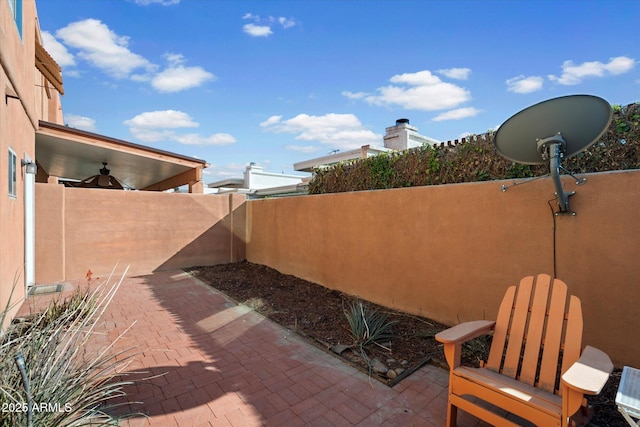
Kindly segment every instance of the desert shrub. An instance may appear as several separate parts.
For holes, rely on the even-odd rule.
[[[32,316],[23,322],[10,324],[0,337],[0,426],[51,426],[118,425],[120,417],[111,415],[115,405],[109,405],[112,398],[124,396],[123,387],[131,383],[119,380],[128,366],[132,356],[129,351],[117,353],[113,351],[113,343],[103,348],[88,345],[98,322],[122,282],[109,280],[91,292],[77,291],[65,301],[52,303],[47,309]],[[10,303],[0,315],[0,321],[6,317]],[[21,370],[18,361],[23,361]]]
[[[365,306],[361,301],[355,301],[350,304],[349,310],[345,310],[345,315],[348,321],[352,335],[353,335],[356,345],[362,348],[373,343],[380,343],[389,340],[394,337],[391,330],[396,321],[389,321],[387,314],[378,311]]]

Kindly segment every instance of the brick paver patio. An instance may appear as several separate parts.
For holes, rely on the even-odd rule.
[[[307,342],[288,330],[241,305],[237,305],[215,290],[182,271],[165,271],[144,276],[126,278],[99,324],[96,346],[112,342],[126,329],[130,328],[117,344],[116,349],[136,347],[137,354],[130,368],[134,377],[150,377],[127,389],[129,401],[142,402],[132,405],[132,409],[146,415],[127,421],[128,426],[348,426],[442,426],[445,422],[448,376],[446,371],[430,365],[424,366],[392,389]],[[475,426],[478,421],[461,412],[458,426]]]

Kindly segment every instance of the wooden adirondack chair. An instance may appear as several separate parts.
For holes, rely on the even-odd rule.
[[[568,426],[571,418],[586,402],[584,395],[599,394],[614,367],[609,358],[603,351],[587,346],[581,354],[581,345],[583,324],[580,300],[574,296],[568,297],[566,283],[546,275],[524,277],[518,286],[509,287],[501,303],[496,321],[474,321],[461,324],[437,334],[436,339],[444,344],[444,351],[450,370],[447,422],[448,427],[455,427],[458,407],[493,425],[518,425],[487,408],[471,401],[468,397],[475,397],[540,426]],[[493,332],[493,337],[489,357],[482,368],[461,367],[462,342]]]

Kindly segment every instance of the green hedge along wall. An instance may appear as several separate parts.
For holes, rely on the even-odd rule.
[[[341,163],[328,168],[315,170],[309,185],[309,194],[316,194],[444,184],[540,176],[549,173],[547,165],[525,165],[511,162],[498,154],[493,143],[494,132],[479,135],[473,135],[453,143],[442,143],[438,146],[424,146],[403,151],[387,153],[346,163]],[[573,174],[640,168],[640,102],[625,107],[613,106],[613,118],[610,126],[599,142],[573,157],[563,161],[563,166]]]

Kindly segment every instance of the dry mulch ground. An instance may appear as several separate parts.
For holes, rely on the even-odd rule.
[[[441,347],[432,336],[446,327],[429,319],[411,315],[373,304],[290,275],[284,275],[273,269],[244,261],[235,263],[206,267],[196,267],[189,270],[191,274],[238,302],[248,306],[268,318],[298,333],[314,344],[332,352],[346,362],[364,371],[384,383],[393,386],[426,363],[432,363],[446,368]],[[388,316],[387,320],[395,322],[392,327],[393,339],[380,345],[367,345],[364,357],[357,346],[352,346],[356,340],[350,330],[345,311],[349,311],[352,303],[362,302],[365,309],[375,310]],[[623,427],[628,425],[617,411],[614,402],[621,371],[616,370],[601,395],[590,400],[595,410],[595,416],[590,425],[596,427]],[[464,363],[474,365],[487,355],[489,340],[476,340],[465,347]]]

